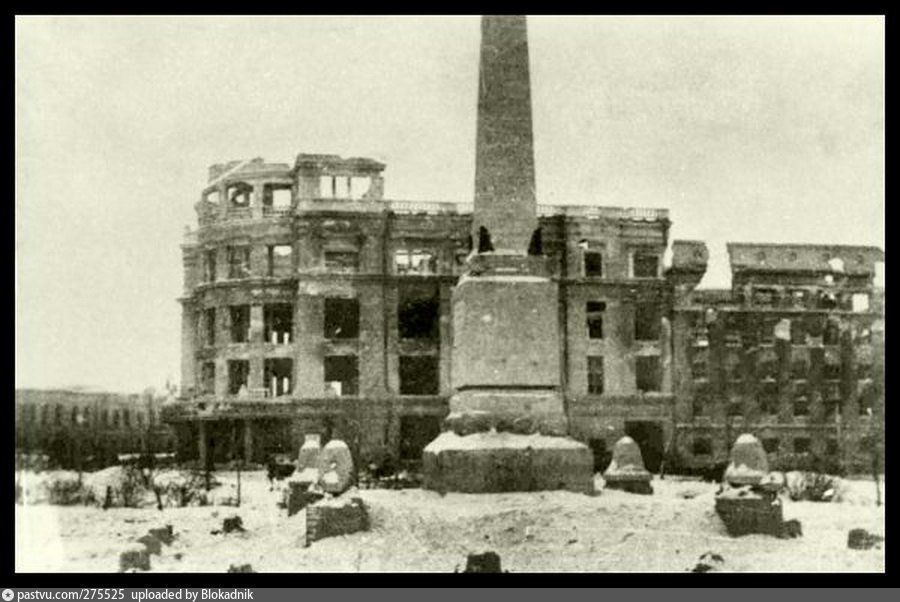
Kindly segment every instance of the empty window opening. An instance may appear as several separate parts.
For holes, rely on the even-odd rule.
[[[292,257],[292,249],[291,245],[270,245],[267,249],[268,253],[267,270],[268,277],[287,277],[291,276],[293,270]]]
[[[227,250],[229,278],[244,278],[250,275],[250,246],[229,246]]]
[[[806,437],[798,437],[793,440],[793,451],[798,454],[805,453],[809,453],[811,449],[811,439]]]
[[[594,460],[594,472],[604,472],[611,462],[612,456],[606,445],[606,440],[602,438],[593,438],[588,441],[588,445],[591,449]]]
[[[588,393],[599,395],[604,393],[604,361],[602,356],[588,356]]]
[[[808,294],[806,290],[800,289],[795,289],[790,292],[790,296],[791,304],[795,307],[799,308],[803,308],[807,306],[808,300]]]
[[[603,277],[603,255],[601,252],[592,250],[583,250],[584,266],[584,273],[585,277]]]
[[[638,356],[636,359],[635,374],[636,372],[636,386],[639,391],[647,392],[660,391],[661,387],[660,361],[658,356]]]
[[[757,373],[760,379],[775,379],[777,375],[777,356],[771,348],[760,353],[757,365]]]
[[[489,231],[483,226],[479,226],[479,235],[478,252],[481,253],[491,252],[495,250],[494,249]]]
[[[216,339],[216,308],[208,308],[203,311],[203,329],[204,337],[203,341],[206,346],[211,346],[215,345]]]
[[[833,293],[829,292],[825,292],[820,295],[818,303],[818,307],[821,309],[837,309],[838,305],[837,296]]]
[[[759,324],[759,343],[762,345],[773,345],[775,337],[775,329],[779,321],[777,318],[763,318]]]
[[[263,209],[285,210],[290,208],[292,204],[292,188],[290,184],[266,184],[263,188]]]
[[[326,251],[324,254],[325,267],[328,271],[337,272],[357,272],[359,268],[359,253],[355,251]]]
[[[337,178],[333,176],[320,176],[319,181],[319,194],[320,198],[337,198]]]
[[[698,394],[692,398],[691,402],[692,416],[695,417],[703,416],[706,406],[706,401],[704,397]]]
[[[437,395],[439,388],[439,367],[438,358],[433,356],[400,356],[399,361],[400,395]]]
[[[872,374],[873,368],[871,363],[867,362],[862,362],[857,364],[856,377],[860,380],[866,380],[872,378]]]
[[[727,417],[738,417],[743,416],[743,405],[741,401],[737,400],[730,400],[727,405]]]
[[[248,208],[250,205],[251,197],[253,193],[253,186],[243,182],[238,182],[228,186],[226,190],[226,195],[229,200],[230,205],[235,208]]]
[[[805,416],[809,415],[809,400],[805,397],[797,397],[793,403],[793,416]]]
[[[326,392],[338,396],[350,396],[357,395],[358,391],[358,360],[357,356],[326,356],[324,359],[324,379]]]
[[[249,373],[250,365],[248,360],[230,360],[228,363],[228,393],[231,395],[239,395],[246,391],[248,384]]]
[[[862,293],[856,293],[852,295],[852,312],[869,312],[869,295]]]
[[[72,424],[78,424],[79,420],[78,419],[79,414],[78,409],[77,407],[73,407],[71,410],[71,415],[70,420]]]
[[[659,276],[659,255],[645,252],[635,252],[633,256],[633,277],[638,278],[655,278]]]
[[[590,339],[603,339],[603,317],[607,305],[603,302],[588,301],[586,309],[587,313],[587,319],[588,335]]]
[[[131,414],[130,410],[124,408],[123,413],[123,426],[127,428],[130,428],[131,424]]]
[[[822,375],[825,380],[838,380],[841,376],[841,364],[837,361],[832,361],[831,358],[826,357],[826,362],[824,363]]]
[[[808,378],[809,370],[809,364],[808,359],[804,356],[798,356],[792,359],[791,370],[792,379],[797,380],[804,380]]]
[[[400,288],[398,306],[398,334],[401,339],[424,339],[435,340],[439,339],[440,322],[439,313],[439,300],[437,288],[426,290]]]
[[[292,392],[293,362],[291,359],[283,358],[269,358],[264,360],[264,380],[267,397],[277,397],[288,395]]]
[[[835,456],[839,454],[839,449],[838,440],[835,438],[830,438],[826,440],[826,447],[825,451],[826,455],[831,456]]]
[[[230,330],[231,342],[236,343],[245,343],[249,341],[250,325],[250,305],[229,306]]]
[[[366,198],[369,194],[371,190],[373,181],[371,177],[350,177],[347,179],[348,193],[348,198],[355,200],[360,200]]]
[[[762,440],[763,447],[766,453],[777,453],[779,450],[780,440],[775,437],[767,437]]]
[[[120,414],[119,410],[113,410],[112,415],[112,427],[117,429],[120,425]]]
[[[655,341],[659,339],[660,333],[660,318],[658,306],[654,303],[638,303],[635,307],[635,339],[639,341]]]
[[[218,205],[221,200],[221,195],[219,189],[215,189],[208,192],[204,195],[204,199],[206,203],[209,203]]]
[[[204,278],[206,282],[216,282],[216,270],[217,266],[216,261],[216,249],[211,249],[204,252]]]
[[[838,345],[840,338],[840,328],[838,323],[833,320],[829,320],[826,325],[823,335],[823,345]]]
[[[274,344],[287,344],[291,343],[293,327],[293,306],[290,304],[273,304],[269,305],[265,305],[263,310],[264,326],[264,336],[266,342]]]
[[[538,227],[532,234],[527,252],[528,255],[537,256],[543,255],[542,228]]]
[[[359,335],[359,299],[341,298],[326,298],[324,312],[324,335],[326,339],[357,339]]]
[[[761,412],[770,415],[778,414],[779,404],[777,395],[771,392],[764,392],[759,395],[759,404]]]
[[[741,367],[741,359],[739,354],[735,352],[730,352],[725,355],[724,360],[725,377],[728,381],[737,382],[743,380],[743,375]]]
[[[706,437],[694,437],[692,443],[692,454],[695,456],[707,456],[712,455],[712,442],[710,438]]]
[[[215,375],[216,371],[214,362],[204,362],[201,367],[201,380],[200,384],[201,394],[213,394],[215,389]]]
[[[399,275],[408,275],[413,274],[424,275],[435,274],[437,271],[437,259],[435,254],[430,251],[424,250],[397,249],[394,258],[395,273]]]
[[[753,305],[764,306],[771,306],[775,304],[777,297],[777,290],[769,288],[757,287],[753,289],[752,298]]]
[[[704,347],[692,349],[692,359],[691,368],[693,380],[704,380],[708,378],[709,370],[709,357],[708,348]]]

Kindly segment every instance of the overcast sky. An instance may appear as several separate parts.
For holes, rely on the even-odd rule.
[[[179,379],[181,266],[180,244],[185,225],[197,225],[193,210],[211,163],[262,156],[268,161],[291,163],[298,152],[369,156],[386,162],[386,196],[399,199],[471,201],[473,191],[479,24],[474,17],[256,18],[94,18],[18,18],[16,22],[16,385],[43,387],[80,384],[134,392]],[[877,17],[797,18],[578,18],[536,17],[529,19],[538,202],[669,207],[673,238],[706,240],[713,260],[703,286],[729,286],[726,240],[884,245],[884,21]]]

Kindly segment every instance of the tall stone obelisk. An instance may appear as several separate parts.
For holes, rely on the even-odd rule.
[[[424,449],[425,488],[447,491],[479,492],[560,489],[593,491],[593,457],[588,447],[567,437],[567,421],[562,397],[557,283],[547,277],[546,258],[541,255],[536,211],[535,178],[526,20],[524,16],[488,16],[482,18],[473,229],[474,251],[467,260],[467,270],[453,290],[452,398],[442,434]]]

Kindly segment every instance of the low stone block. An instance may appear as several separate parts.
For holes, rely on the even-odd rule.
[[[479,554],[469,554],[467,558],[465,573],[501,573],[501,559],[497,552],[489,551]]]
[[[494,432],[473,434],[461,437],[451,432],[445,432],[429,444],[423,452],[424,488],[443,492],[450,491],[472,493],[521,491],[564,490],[593,493],[593,456],[588,447],[572,439]]]
[[[729,535],[738,536],[749,534],[764,534],[781,537],[784,532],[782,505],[777,495],[765,492],[753,491],[749,486],[734,489],[730,488],[717,495],[715,503],[715,510],[723,522]]]
[[[883,537],[870,533],[864,529],[857,528],[851,530],[848,534],[848,548],[858,550],[866,550],[878,547],[880,548],[880,544],[884,541]]]
[[[368,530],[369,526],[368,514],[365,506],[359,497],[352,498],[337,498],[320,502],[307,507],[306,522],[306,540],[307,546],[315,541],[329,537],[348,534]]]
[[[172,525],[166,525],[165,527],[150,529],[148,530],[148,534],[158,539],[166,546],[171,545],[175,537]]]
[[[451,431],[460,436],[481,432],[489,432],[494,426],[494,422],[491,415],[487,412],[481,411],[469,411],[458,413],[452,413],[445,418],[444,423],[444,428]]]
[[[137,544],[124,550],[119,554],[119,572],[125,572],[131,570],[136,570],[147,571],[151,569],[150,554],[143,544]]]

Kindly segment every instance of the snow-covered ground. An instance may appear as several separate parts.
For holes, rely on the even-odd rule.
[[[151,528],[172,524],[177,535],[175,542],[151,559],[153,571],[225,571],[233,564],[250,564],[257,572],[350,571],[451,571],[464,568],[467,554],[493,550],[500,554],[504,571],[686,571],[695,566],[700,555],[710,550],[724,557],[723,571],[884,571],[884,550],[855,551],[847,548],[847,531],[859,527],[884,536],[884,506],[875,506],[875,486],[870,480],[848,480],[845,499],[838,503],[794,502],[784,499],[784,519],[800,519],[804,536],[785,540],[759,535],[730,538],[714,511],[715,484],[669,477],[653,481],[654,495],[645,496],[604,489],[594,496],[565,492],[489,494],[440,494],[423,490],[362,490],[351,494],[362,497],[370,511],[371,531],[322,540],[305,547],[305,512],[289,517],[277,504],[281,491],[271,491],[262,471],[242,475],[242,507],[217,506],[157,509],[35,505],[16,505],[16,565],[18,571],[117,571],[119,550]],[[239,514],[247,531],[239,534],[210,534],[221,527],[224,518]],[[226,492],[234,487],[234,474],[218,473]]]

